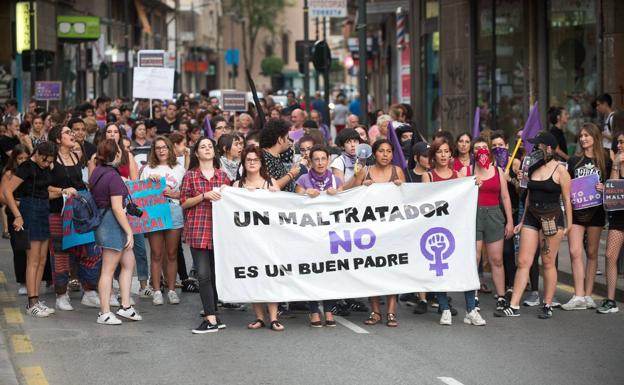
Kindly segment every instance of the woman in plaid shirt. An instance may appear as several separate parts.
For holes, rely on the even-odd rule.
[[[219,169],[219,162],[215,154],[215,142],[208,138],[203,138],[194,145],[188,170],[182,182],[180,198],[182,208],[185,210],[185,222],[183,232],[183,239],[190,247],[194,263],[197,269],[201,297],[205,318],[199,326],[191,331],[195,334],[201,334],[213,332],[225,327],[216,316],[217,304],[217,296],[215,280],[215,266],[212,233],[212,201],[220,200],[221,196],[218,190],[221,186],[231,184],[225,173]]]

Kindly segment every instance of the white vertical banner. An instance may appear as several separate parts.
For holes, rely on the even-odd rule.
[[[314,198],[289,193],[261,190],[251,191],[227,187],[222,192],[222,199],[213,204],[213,217],[216,281],[220,300],[231,302],[276,302],[352,298],[413,292],[460,291],[473,290],[479,287],[475,250],[475,225],[478,189],[472,177],[426,184],[404,184],[399,186],[389,183],[361,187],[331,196],[324,194]]]

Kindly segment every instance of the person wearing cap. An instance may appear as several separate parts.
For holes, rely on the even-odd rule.
[[[424,174],[429,170],[430,166],[428,155],[429,147],[427,143],[423,142],[419,142],[414,144],[411,150],[412,156],[408,161],[408,172],[406,178],[408,183],[421,183],[423,174]]]
[[[520,247],[512,297],[509,304],[503,308],[495,310],[494,317],[516,317],[520,315],[519,306],[523,294],[527,285],[530,266],[533,262],[535,250],[541,245],[541,252],[544,274],[544,305],[538,317],[542,319],[548,319],[552,317],[552,304],[557,282],[557,270],[555,266],[555,259],[563,236],[567,234],[569,229],[565,227],[560,204],[560,199],[564,201],[566,220],[568,226],[572,224],[572,208],[570,198],[570,191],[571,179],[565,167],[561,166],[554,156],[558,143],[555,137],[549,132],[543,132],[528,141],[536,146],[531,155],[532,159],[529,175],[525,211],[519,225],[515,227],[514,233],[520,232]]]
[[[356,146],[361,143],[361,138],[359,134],[355,129],[349,128],[344,128],[339,134],[336,139],[336,144],[343,149],[342,154],[335,159],[330,166],[332,173],[344,183],[349,182],[355,174],[355,165],[357,161],[356,154]]]

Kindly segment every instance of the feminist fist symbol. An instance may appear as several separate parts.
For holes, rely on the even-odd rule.
[[[455,240],[452,234],[448,229],[440,227],[430,228],[421,238],[420,245],[423,256],[434,263],[430,263],[430,270],[436,271],[436,276],[442,276],[444,270],[449,268],[449,264],[442,262],[450,257],[453,252],[455,247]]]

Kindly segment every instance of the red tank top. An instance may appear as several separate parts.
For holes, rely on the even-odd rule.
[[[446,181],[458,178],[458,174],[456,170],[453,170],[453,171],[450,177],[446,178],[443,178],[436,173],[434,169],[433,168],[430,172],[430,174],[432,182]]]
[[[493,206],[498,206],[500,203],[500,190],[501,192],[500,178],[498,172],[498,168],[495,168],[495,173],[493,177],[484,181],[483,182],[479,189],[478,198],[478,207]]]
[[[123,177],[127,179],[129,179],[129,174],[130,170],[129,168],[129,164],[128,164],[121,166],[121,164],[118,168],[119,174]]]
[[[470,165],[466,166],[464,166],[462,162],[458,159],[460,158],[454,158],[453,163],[453,168],[456,172],[460,172],[463,168],[466,168],[466,176],[471,176],[471,167]]]

